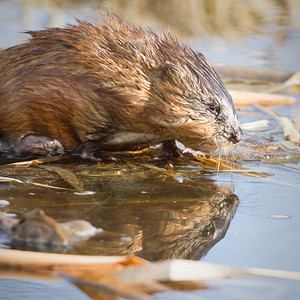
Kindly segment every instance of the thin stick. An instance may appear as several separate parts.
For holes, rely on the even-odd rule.
[[[113,264],[118,263],[125,262],[128,258],[124,256],[96,256],[74,255],[64,254],[46,253],[26,251],[13,250],[9,249],[0,249],[0,264],[6,264],[24,266],[28,265],[33,266],[50,266],[54,264],[65,265],[86,265],[109,264]]]
[[[263,106],[273,106],[288,105],[292,104],[296,102],[296,100],[293,96],[278,95],[263,93],[247,92],[232,90],[230,90],[230,93],[233,99],[235,106],[240,107],[248,107],[252,105],[250,104],[256,103]]]

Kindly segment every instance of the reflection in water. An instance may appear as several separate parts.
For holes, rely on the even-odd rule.
[[[217,186],[213,181],[202,176],[195,181],[191,180],[191,175],[188,179],[179,175],[165,180],[155,171],[143,168],[126,168],[117,172],[109,171],[111,175],[104,174],[94,180],[92,189],[97,192],[93,198],[100,203],[90,211],[90,221],[95,225],[107,230],[119,233],[123,236],[112,243],[110,239],[103,246],[104,254],[130,254],[134,253],[148,260],[158,260],[170,258],[200,259],[216,243],[223,238],[234,215],[238,204],[238,197],[234,195],[231,187]],[[93,245],[103,238],[103,234],[93,240]]]
[[[70,178],[76,177],[76,185],[83,186],[85,191],[93,191],[95,194],[76,193],[72,190],[48,190],[44,188],[27,185],[19,185],[8,189],[4,184],[0,189],[6,199],[13,198],[7,211],[20,213],[20,210],[30,210],[37,207],[43,209],[45,213],[60,222],[77,219],[83,219],[105,230],[89,240],[77,244],[69,251],[73,253],[111,255],[124,255],[135,254],[150,260],[158,260],[170,258],[200,259],[216,243],[223,238],[234,215],[239,202],[230,185],[221,186],[208,176],[195,168],[190,168],[185,165],[176,167],[174,172],[168,172],[165,168],[165,163],[162,168],[156,165],[116,164],[103,164],[99,165],[64,165],[64,173],[62,167],[28,168],[18,168],[17,174],[20,179],[25,177],[36,182],[38,177],[42,182],[61,187],[69,187],[66,182],[71,183]],[[67,180],[68,172],[73,175]],[[60,173],[55,172],[56,168]]]

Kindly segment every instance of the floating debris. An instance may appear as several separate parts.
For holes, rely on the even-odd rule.
[[[254,170],[249,169],[242,166],[238,164],[233,162],[229,162],[219,158],[218,159],[214,157],[209,155],[201,156],[200,155],[196,157],[196,160],[200,162],[199,165],[204,167],[205,169],[209,169],[213,171],[220,172],[228,172],[237,173],[248,176],[252,177],[261,178],[265,178],[271,174],[265,172]],[[198,165],[197,163],[190,161],[194,164]]]
[[[290,215],[280,214],[271,214],[270,213],[269,218],[276,219],[290,219],[291,217]]]
[[[300,281],[300,272],[285,271],[277,270],[254,268],[241,268],[196,261],[179,259],[157,262],[150,262],[134,256],[129,257],[115,256],[96,256],[74,255],[28,252],[5,249],[0,249],[0,264],[1,268],[10,269],[10,276],[20,277],[18,270],[27,271],[27,276],[34,275],[61,276],[76,285],[94,299],[100,299],[100,296],[106,295],[110,295],[112,300],[118,297],[130,299],[153,299],[150,295],[157,292],[163,292],[172,289],[199,289],[208,288],[204,285],[199,283],[199,281],[221,279],[234,276],[256,276],[294,280]],[[192,281],[196,284],[187,284]],[[169,281],[173,283],[168,285]]]
[[[272,88],[267,91],[270,93],[275,93],[280,91],[287,90],[293,87],[293,86],[300,85],[300,71],[299,71],[295,73],[284,82],[283,83]]]
[[[0,200],[0,208],[10,205],[10,202],[6,200]]]
[[[66,182],[74,188],[77,192],[82,193],[84,192],[83,182],[72,172],[71,171],[61,167],[55,166],[41,166],[39,167],[47,170],[51,172],[55,172]]]
[[[275,106],[288,105],[292,104],[296,102],[296,98],[292,97],[293,96],[279,95],[269,94],[265,93],[247,92],[234,90],[230,90],[230,93],[233,99],[235,107],[249,107],[254,103],[258,104],[262,106]]]
[[[84,191],[82,192],[74,192],[74,194],[79,195],[93,195],[97,193],[94,191]]]
[[[42,187],[54,189],[65,190],[71,190],[67,188],[65,188],[53,186],[46,184],[39,183],[33,182],[29,180],[20,180],[15,178],[7,177],[0,176],[0,182],[14,182],[22,184],[29,184]]]
[[[261,120],[249,122],[241,124],[241,128],[244,130],[253,131],[261,131],[266,130],[269,124],[269,120],[264,120],[266,119],[262,120]]]
[[[52,218],[46,215],[42,209],[35,209],[27,213],[26,212],[20,220],[16,218],[0,211],[0,218],[2,230],[11,238],[11,243],[15,248],[20,249],[43,251],[55,251],[60,252],[67,246],[76,243],[84,241],[97,234],[102,232],[103,230],[99,228],[96,228],[88,222],[84,220],[74,220],[63,223],[58,223]]]
[[[90,224],[88,221],[84,220],[73,220],[67,222],[61,223],[57,223],[59,227],[65,235],[67,239],[69,244],[73,245],[75,243],[81,242],[86,240],[93,236],[94,236],[104,231],[100,228],[97,228]]]

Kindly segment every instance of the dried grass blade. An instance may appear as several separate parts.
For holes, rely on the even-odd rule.
[[[201,156],[196,156],[196,160],[202,163],[200,164],[193,162],[194,164],[202,166],[206,169],[215,170],[218,168],[219,172],[231,172],[238,173],[252,177],[259,178],[265,178],[271,174],[268,174],[268,173],[249,169],[242,166],[236,163],[232,162],[231,161],[230,165],[225,161],[224,160],[215,158],[211,156],[207,156],[205,157]]]
[[[0,176],[0,182],[16,182],[22,184],[29,184],[37,186],[49,188],[53,189],[66,190],[70,190],[70,189],[59,187],[48,185],[46,184],[36,183],[29,180],[25,180],[25,181],[9,177],[6,177]]]
[[[83,182],[79,180],[77,176],[72,172],[68,170],[61,167],[51,166],[40,166],[40,168],[42,168],[51,172],[55,172],[56,173],[66,182],[74,188],[77,192],[82,193],[84,190]]]
[[[17,162],[13,163],[4,164],[3,166],[29,166],[42,164],[52,162],[57,161],[71,157],[68,155],[64,155],[66,156],[61,156],[49,157],[37,159],[26,161]]]

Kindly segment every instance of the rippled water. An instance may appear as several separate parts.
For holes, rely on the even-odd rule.
[[[112,255],[134,254],[150,260],[173,258],[201,259],[208,262],[238,266],[300,271],[300,245],[299,241],[300,211],[300,166],[299,153],[284,153],[268,158],[257,151],[253,157],[240,159],[245,167],[273,174],[264,179],[234,174],[219,174],[208,172],[188,162],[172,161],[175,168],[173,174],[165,176],[168,169],[168,161],[133,161],[117,164],[103,164],[99,166],[74,162],[54,164],[51,166],[63,168],[76,176],[85,190],[94,191],[93,195],[82,196],[74,193],[74,188],[55,171],[38,167],[1,167],[0,175],[72,189],[61,191],[29,185],[0,183],[0,199],[9,201],[10,205],[5,207],[4,211],[19,214],[38,207],[60,222],[82,218],[106,230],[106,234],[92,238],[89,242],[77,245],[67,252],[71,253]],[[239,65],[267,70],[277,68],[278,72],[288,75],[300,69],[299,27],[294,25],[269,23],[261,31],[256,28],[234,40],[222,35],[197,36],[189,37],[192,46],[205,54],[210,61],[216,64]],[[47,26],[51,24],[62,24],[73,20],[73,15],[95,20],[95,12],[89,5],[65,7],[45,7],[29,1],[1,1],[0,6],[0,48],[8,47],[18,42],[21,36],[16,32]],[[299,282],[254,278],[232,278],[224,280],[207,282],[213,289],[190,292],[170,292],[159,295],[166,299],[250,299],[298,299],[300,295]],[[63,299],[88,299],[80,291],[65,283],[56,283],[27,280],[0,280],[1,299],[17,299],[30,293],[30,299],[50,298]],[[254,144],[259,141],[282,140],[282,128],[274,121],[267,131],[260,133],[246,133],[245,141]],[[277,113],[289,117],[300,108],[287,106],[274,109]],[[256,116],[240,115],[241,122],[245,122],[262,118]],[[253,85],[248,82],[240,84],[245,89],[253,90]],[[251,78],[256,82],[262,79]],[[241,149],[247,148],[246,143]],[[298,100],[300,95],[294,95]]]

